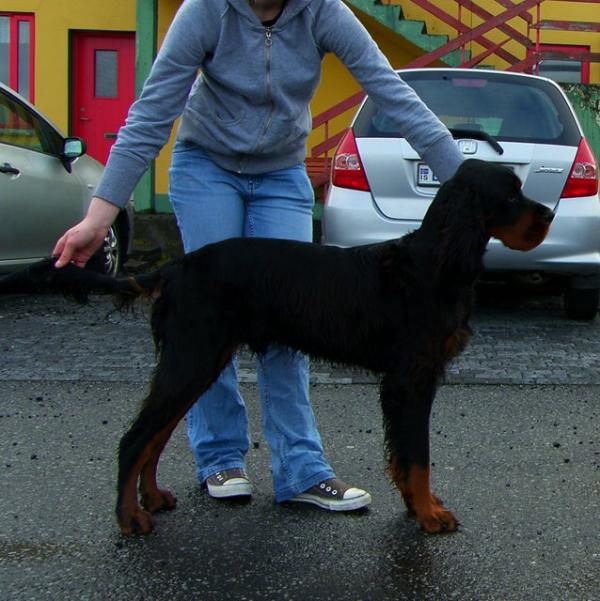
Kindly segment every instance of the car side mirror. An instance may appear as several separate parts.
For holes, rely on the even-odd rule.
[[[85,143],[81,138],[70,137],[64,139],[61,157],[63,163],[66,169],[70,174],[71,170],[71,163],[77,158],[85,154],[86,150]]]

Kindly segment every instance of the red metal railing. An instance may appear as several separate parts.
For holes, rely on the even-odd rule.
[[[453,16],[432,0],[411,0],[411,2],[456,30],[457,36],[435,50],[424,55],[407,64],[405,68],[427,67],[453,51],[461,49],[461,67],[469,68],[478,65],[493,54],[508,63],[508,71],[535,72],[542,59],[575,58],[581,61],[600,62],[600,53],[584,52],[573,56],[568,52],[545,51],[541,48],[540,31],[549,29],[567,31],[600,32],[599,22],[557,21],[541,19],[541,6],[545,0],[494,0],[501,8],[495,16],[471,0],[455,0],[457,17]],[[338,103],[313,118],[313,130],[323,126],[323,140],[311,149],[307,167],[314,185],[327,185],[331,160],[329,154],[337,145],[345,131],[331,132],[331,121],[359,104],[365,98],[362,91]],[[463,9],[484,20],[481,24],[472,28],[463,22]],[[475,43],[485,49],[479,54],[467,59],[466,46]],[[514,19],[521,19],[526,25],[526,35],[508,23]],[[519,57],[503,48],[509,41],[521,48],[518,52],[524,56]],[[493,31],[503,32],[504,36],[499,43],[489,39],[485,35]],[[554,4],[558,1],[600,4],[600,0],[551,0]],[[391,4],[390,0],[381,0],[386,4]]]

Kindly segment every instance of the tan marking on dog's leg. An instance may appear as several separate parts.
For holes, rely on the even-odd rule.
[[[430,488],[430,468],[415,465],[411,466],[408,471],[401,469],[397,458],[392,458],[388,469],[393,481],[401,493],[409,513],[415,516],[421,528],[428,533],[452,532],[458,529],[458,522],[451,512],[445,509],[441,500],[433,494]]]

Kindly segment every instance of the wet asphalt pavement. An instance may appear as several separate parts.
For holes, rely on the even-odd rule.
[[[556,302],[531,300],[519,306],[477,309],[473,323],[476,333],[469,348],[449,370],[448,384],[439,389],[432,421],[433,487],[462,521],[458,534],[425,536],[406,514],[399,497],[384,475],[381,422],[376,385],[367,374],[316,363],[313,370],[312,398],[328,457],[341,478],[369,489],[374,499],[369,511],[347,514],[329,513],[309,506],[277,505],[272,500],[268,450],[262,437],[251,357],[241,356],[242,389],[250,411],[252,446],[247,463],[256,491],[250,503],[227,503],[210,499],[197,485],[183,425],[177,429],[160,465],[160,481],[179,497],[176,511],[159,515],[155,532],[147,537],[121,538],[113,517],[116,446],[144,394],[153,362],[153,350],[144,310],[133,316],[109,315],[110,301],[100,296],[90,307],[77,307],[55,296],[9,296],[0,298],[0,600],[181,600],[448,601],[600,601],[600,319],[585,325],[564,320]]]

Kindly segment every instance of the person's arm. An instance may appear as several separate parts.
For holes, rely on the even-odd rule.
[[[87,213],[83,220],[65,233],[56,244],[53,254],[59,257],[55,266],[60,267],[71,261],[82,267],[101,245],[109,226],[129,200],[134,188],[152,160],[156,157],[169,138],[175,120],[182,112],[192,85],[208,50],[214,45],[219,28],[220,17],[213,3],[202,0],[186,0],[177,13],[164,40],[139,99],[130,107],[125,126],[121,128]]]
[[[449,131],[437,117],[420,99],[414,91],[393,69],[368,32],[345,4],[338,0],[323,0],[317,18],[317,39],[324,51],[334,53],[347,67],[362,87],[383,112],[398,125],[402,134],[419,154],[423,160],[427,162],[442,183],[450,178],[464,159]]]

